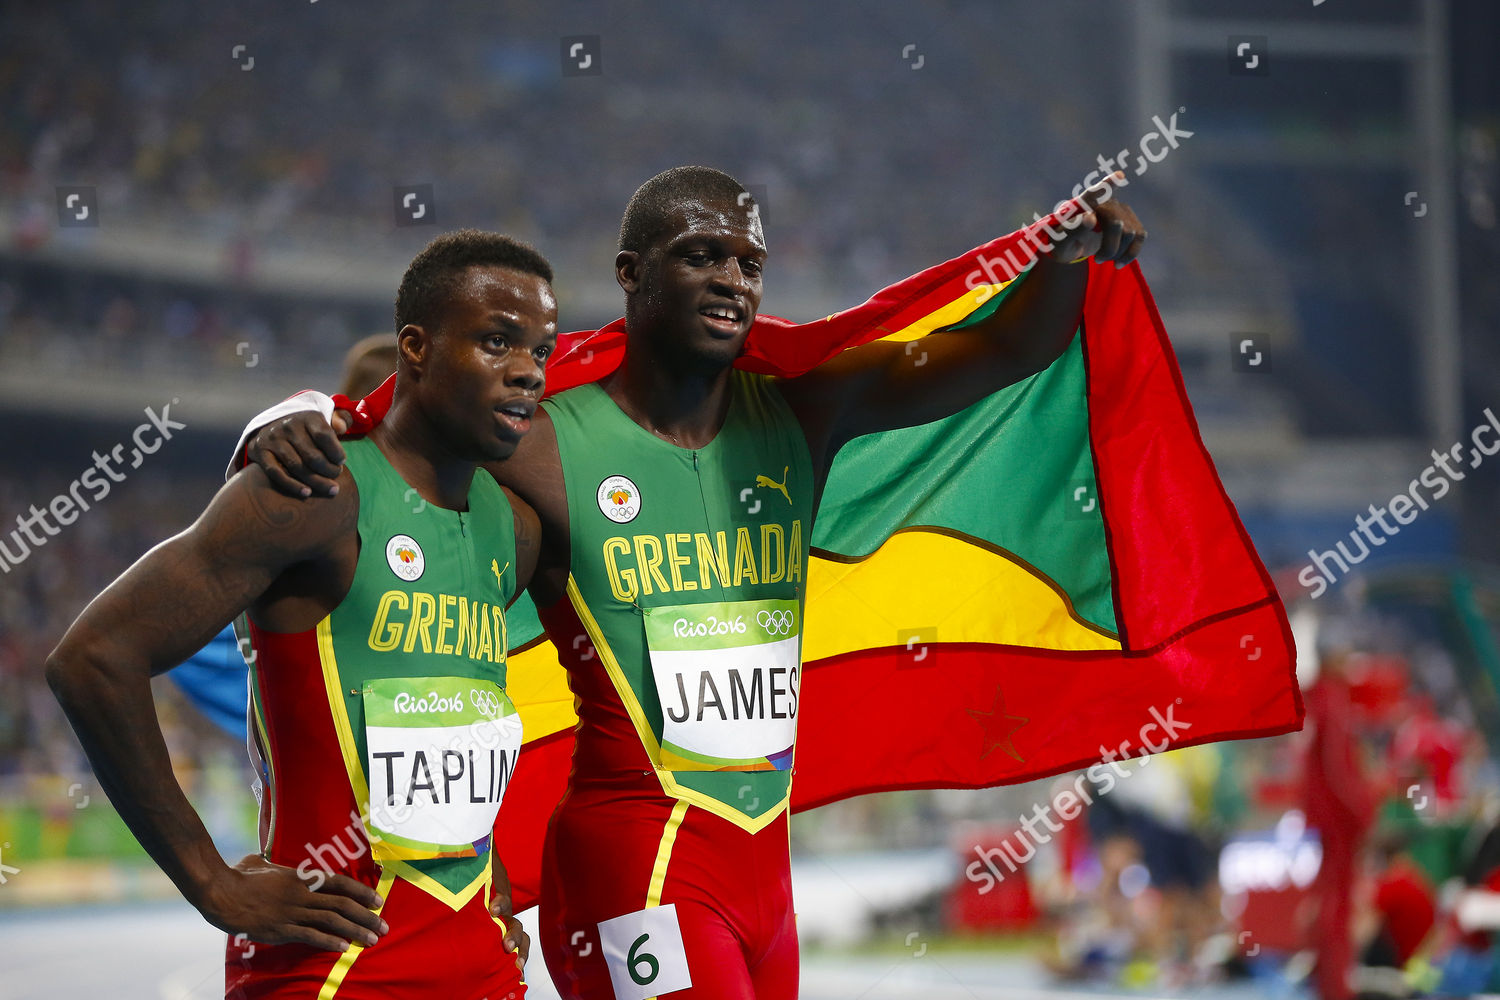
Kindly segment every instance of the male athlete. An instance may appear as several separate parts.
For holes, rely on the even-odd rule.
[[[226,995],[249,998],[521,997],[521,958],[507,953],[507,927],[489,912],[491,889],[509,895],[503,868],[493,867],[492,830],[521,742],[519,719],[506,693],[506,608],[533,573],[540,534],[535,513],[475,467],[508,459],[531,424],[557,334],[551,267],[535,250],[497,234],[464,231],[437,238],[413,260],[401,283],[396,306],[399,388],[382,426],[349,447],[336,496],[304,502],[283,496],[257,468],[233,477],[192,527],[154,548],[88,606],[47,662],[47,675],[110,798],[141,843],[209,922],[229,933]],[[256,655],[252,680],[255,735],[269,766],[269,807],[262,821],[264,853],[226,866],[174,777],[152,703],[149,677],[168,668],[247,608]]]
[[[945,417],[1051,364],[1069,344],[1080,321],[1088,270],[1066,264],[1090,256],[1124,266],[1137,256],[1146,237],[1133,213],[1101,185],[1086,192],[1072,226],[987,320],[923,338],[920,366],[902,346],[882,341],[849,350],[798,379],[772,379],[733,368],[758,309],[767,252],[757,212],[747,212],[745,188],[718,170],[683,166],[651,178],[632,197],[623,217],[614,277],[626,295],[626,354],[613,375],[550,398],[514,458],[492,471],[538,511],[544,540],[531,593],[568,672],[580,716],[568,792],[552,817],[545,849],[540,932],[551,975],[565,997],[634,1000],[663,995],[723,1000],[781,1000],[797,996],[798,954],[790,890],[787,814],[796,726],[804,581],[813,513],[834,457],[854,437]],[[248,455],[286,492],[327,492],[341,457],[338,442],[322,417],[302,413],[278,421],[252,441]]]

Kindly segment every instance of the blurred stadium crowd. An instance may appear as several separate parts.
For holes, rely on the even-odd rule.
[[[0,587],[0,746],[0,788],[8,780],[27,775],[88,774],[75,739],[36,669],[83,606],[141,553],[191,521],[214,488],[211,479],[194,489],[182,477],[142,476],[137,484],[95,509],[96,516],[82,518],[6,574]],[[188,712],[182,712],[169,733],[169,743],[181,758],[190,762],[201,757],[205,739],[214,745],[222,738]],[[6,511],[22,511],[58,491],[45,489],[47,478],[0,482],[0,503]]]
[[[620,207],[639,181],[679,159],[685,137],[699,159],[726,166],[764,194],[773,258],[768,306],[830,311],[1045,212],[1112,151],[1134,145],[1151,124],[1130,103],[1130,12],[1071,5],[937,4],[958,32],[850,3],[762,5],[752,16],[686,5],[649,29],[617,10],[580,22],[541,6],[448,4],[440,12],[398,4],[291,11],[263,0],[223,8],[170,0],[140,7],[122,32],[102,2],[0,10],[0,219],[6,275],[0,290],[6,361],[23,365],[58,340],[132,367],[230,370],[254,344],[266,365],[294,371],[332,363],[351,338],[386,326],[387,298],[348,278],[364,264],[393,276],[432,229],[392,225],[395,185],[432,183],[436,225],[494,228],[537,242],[559,265],[565,322],[581,327],[612,319],[617,299],[607,278]],[[1258,303],[1269,292],[1295,319],[1285,333],[1290,391],[1280,400],[1307,433],[1396,434],[1416,429],[1410,219],[1383,207],[1409,185],[1399,94],[1388,66],[1314,61],[1296,82],[1268,77],[1258,104],[1207,96],[1183,101],[1183,126],[1198,137],[1127,192],[1135,209],[1160,234],[1145,266],[1163,300]],[[1492,115],[1471,114],[1458,133],[1467,346],[1491,360],[1495,349],[1479,333],[1500,311],[1487,268],[1495,265],[1496,129]],[[89,248],[56,226],[58,183],[95,186],[106,230],[131,232],[131,245],[88,267]],[[311,288],[290,289],[256,279],[280,253],[348,260]],[[603,77],[560,75],[558,37],[591,29],[601,38]],[[1122,41],[1059,73],[1059,58],[1083,23]],[[1221,141],[1246,143],[1266,156],[1256,167],[1191,151]],[[1343,16],[1401,19],[1414,5],[1392,0]],[[1306,88],[1329,94],[1339,113],[1321,118],[1296,98]],[[1465,377],[1489,387],[1495,366],[1473,365]],[[1217,57],[1189,67],[1188,80],[1223,68]],[[1340,151],[1369,148],[1366,164]]]
[[[449,5],[439,12],[399,4],[311,11],[319,30],[300,28],[285,9],[262,1],[224,9],[170,1],[142,7],[124,35],[99,3],[0,12],[0,214],[8,225],[11,280],[0,292],[0,319],[16,326],[10,349],[53,332],[129,365],[235,366],[238,341],[270,346],[263,363],[296,366],[334,358],[351,335],[385,327],[387,304],[337,287],[293,295],[249,281],[262,261],[287,247],[402,262],[415,249],[411,231],[392,230],[394,184],[433,182],[438,225],[495,228],[536,242],[561,266],[563,296],[585,282],[606,283],[620,209],[636,184],[676,159],[685,134],[701,159],[727,165],[764,194],[774,260],[772,307],[794,288],[827,309],[855,303],[878,287],[1046,212],[1093,168],[1095,155],[1136,139],[1150,124],[1110,127],[1121,115],[1090,86],[1107,68],[1058,75],[1046,45],[1012,46],[997,60],[989,40],[997,34],[1065,37],[1068,20],[1047,11],[954,4],[974,25],[964,32],[929,33],[903,63],[886,15],[855,5],[771,5],[750,17],[690,6],[646,32],[616,12],[599,24],[606,77],[560,77],[557,13],[519,6]],[[96,186],[105,227],[138,229],[142,263],[152,234],[200,249],[216,282],[186,282],[166,268],[56,266],[37,250],[58,239],[54,186],[63,180]],[[1229,277],[1234,251],[1175,222],[1178,203],[1138,186],[1131,200],[1160,227],[1180,234],[1160,250],[1158,268]],[[612,317],[573,311],[565,319],[580,326]],[[837,37],[837,59],[821,41]],[[788,47],[789,31],[807,43]]]

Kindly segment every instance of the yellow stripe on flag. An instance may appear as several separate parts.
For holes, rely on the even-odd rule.
[[[946,305],[938,308],[900,330],[886,335],[879,339],[896,342],[903,342],[917,339],[934,331],[959,323],[1003,290],[1010,282],[980,285],[971,290],[967,290]]]
[[[935,642],[978,642],[1070,650],[1120,650],[1119,638],[1079,618],[1057,585],[1009,553],[929,528],[914,528],[897,532],[869,557],[858,561],[839,561],[814,554],[808,566],[808,608],[804,628],[803,660],[809,662],[850,652],[901,644],[901,631],[936,628],[936,635],[923,638]]]
[[[506,690],[521,717],[525,742],[529,743],[565,729],[571,729],[577,722],[573,695],[569,686],[565,669],[559,664],[557,648],[549,641],[545,639],[535,645],[507,657]]]

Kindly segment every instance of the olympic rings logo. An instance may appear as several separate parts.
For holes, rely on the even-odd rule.
[[[757,620],[760,625],[768,634],[777,635],[785,635],[791,631],[794,623],[794,616],[792,612],[778,609],[776,610],[761,610],[757,616]]]
[[[499,698],[494,692],[486,690],[470,689],[470,700],[476,710],[489,717],[494,718],[499,717],[502,713],[503,707]]]

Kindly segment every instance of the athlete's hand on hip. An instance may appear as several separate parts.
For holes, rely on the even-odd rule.
[[[385,902],[374,889],[347,876],[320,872],[303,872],[267,862],[258,855],[251,855],[225,870],[206,891],[198,909],[209,922],[230,934],[245,934],[252,941],[271,944],[298,943],[330,951],[346,951],[352,941],[369,947],[390,930],[377,911]]]
[[[1147,233],[1134,212],[1126,205],[1113,197],[1124,174],[1118,171],[1085,190],[1075,200],[1078,211],[1058,213],[1067,234],[1066,238],[1054,244],[1046,255],[1060,263],[1074,262],[1089,256],[1102,263],[1114,262],[1117,268],[1123,268],[1136,258],[1145,244]]]
[[[512,915],[512,902],[508,892],[496,892],[491,901],[490,908],[491,915],[502,922],[505,927],[504,943],[506,950],[517,955],[518,968],[524,972],[524,965],[529,957],[530,938],[520,921]]]
[[[351,415],[342,410],[334,410],[332,426],[316,411],[298,412],[262,427],[247,443],[247,459],[263,469],[273,486],[289,496],[305,497],[313,495],[330,496],[337,494],[336,480],[345,461],[345,453],[338,439],[352,424]]]

